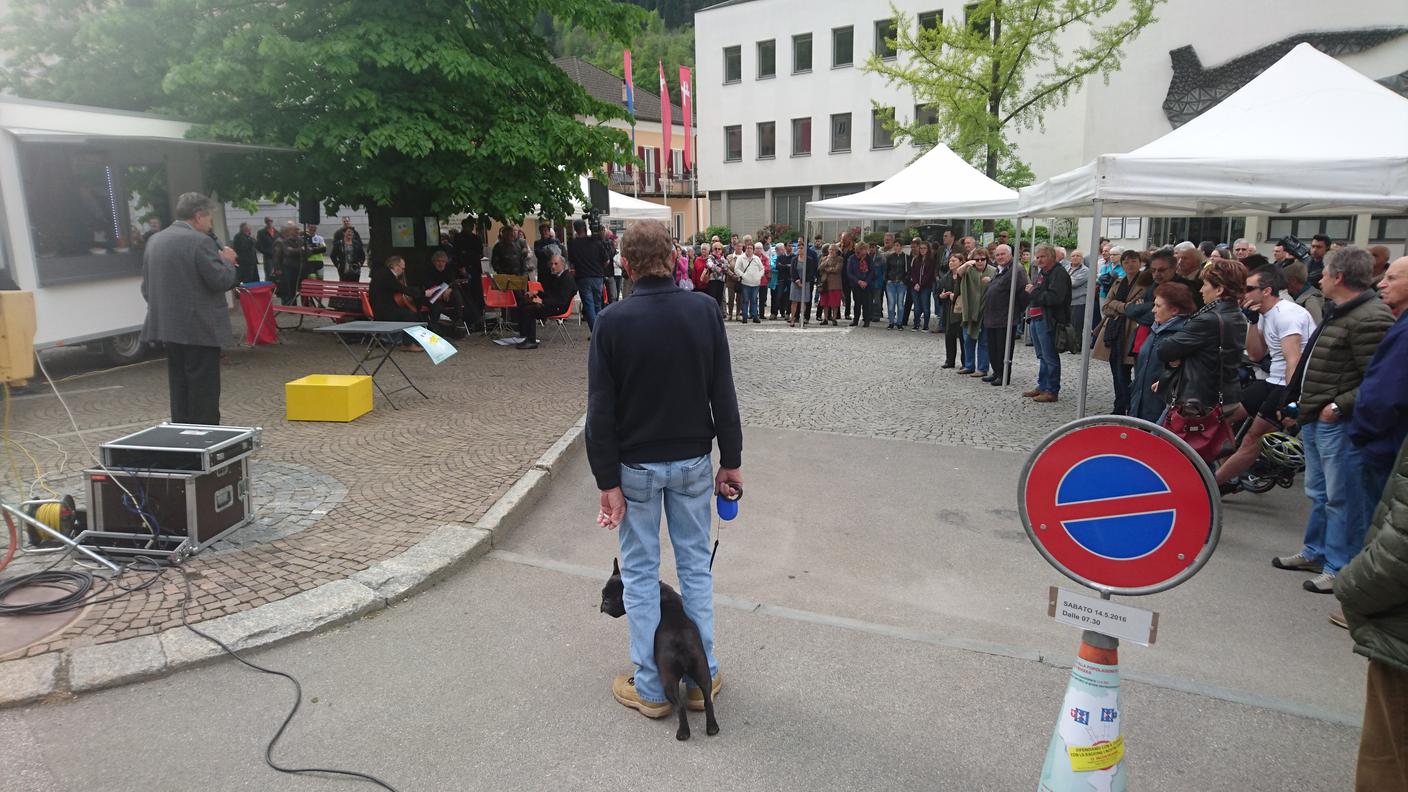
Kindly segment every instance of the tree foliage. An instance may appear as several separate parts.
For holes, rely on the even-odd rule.
[[[932,106],[935,118],[895,122],[891,128],[898,140],[913,140],[924,151],[942,142],[992,178],[1014,187],[1032,182],[1032,172],[1020,159],[1010,136],[1014,130],[1041,127],[1043,114],[1063,105],[1088,77],[1099,76],[1106,79],[1121,66],[1122,50],[1155,20],[1154,9],[1165,0],[1000,0],[979,0],[964,18],[953,18],[921,28],[894,7],[896,59],[884,60],[872,55],[865,68],[913,91],[917,103]],[[1107,20],[1122,4],[1127,11],[1119,20]]]
[[[633,30],[627,46],[632,51],[634,84],[638,88],[658,94],[659,64],[664,63],[666,80],[673,101],[678,102],[679,92],[678,66],[692,67],[694,59],[694,30],[688,26],[678,29],[670,29],[658,12],[651,12],[645,18],[644,24]],[[619,42],[605,40],[593,31],[579,27],[560,28],[555,48],[559,56],[576,56],[619,77],[624,77],[623,48]]]
[[[380,0],[178,0],[16,0],[0,28],[0,50],[12,53],[0,73],[0,85],[23,96],[169,114],[197,122],[197,136],[295,148],[298,154],[240,158],[214,165],[211,176],[225,197],[316,195],[333,204],[375,207],[404,206],[441,217],[465,211],[510,219],[537,211],[564,216],[580,190],[579,175],[631,157],[627,136],[600,123],[588,126],[577,119],[589,116],[603,121],[624,116],[618,108],[595,100],[552,64],[548,43],[534,31],[534,21],[545,14],[604,40],[623,42],[644,23],[645,12],[607,0],[424,0],[411,4]]]

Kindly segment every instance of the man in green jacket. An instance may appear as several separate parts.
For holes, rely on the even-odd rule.
[[[1408,789],[1408,725],[1403,714],[1408,711],[1408,441],[1397,455],[1396,465],[1374,514],[1363,551],[1342,570],[1334,586],[1356,646],[1354,651],[1369,658],[1366,691],[1366,706],[1356,772],[1355,792]]]
[[[1363,470],[1359,450],[1350,442],[1346,427],[1353,414],[1360,386],[1373,354],[1395,319],[1371,287],[1373,259],[1366,250],[1350,246],[1334,252],[1327,259],[1321,288],[1334,307],[1327,305],[1324,320],[1311,339],[1297,371],[1288,383],[1288,401],[1296,401],[1306,461],[1304,491],[1312,503],[1302,550],[1293,555],[1274,558],[1271,563],[1278,568],[1319,573],[1302,584],[1308,592],[1332,594],[1336,574],[1359,552],[1373,507],[1359,482]]]

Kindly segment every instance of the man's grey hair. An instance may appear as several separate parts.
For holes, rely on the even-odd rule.
[[[1055,261],[1059,261],[1060,258],[1057,254],[1057,248],[1052,245],[1043,243],[1037,246],[1034,252],[1034,256],[1040,255],[1044,253],[1050,256]]]
[[[1371,288],[1373,284],[1373,272],[1374,260],[1368,250],[1354,246],[1347,246],[1327,254],[1325,261],[1325,274],[1328,278],[1332,272],[1342,275],[1346,287],[1362,291]]]
[[[1011,246],[1007,244],[998,244],[994,249],[994,253],[1001,250],[1006,250],[1010,256],[1012,252]]]
[[[1198,246],[1190,241],[1183,241],[1174,246],[1173,251],[1176,255],[1195,250],[1199,250]]]
[[[432,254],[431,259],[433,263],[433,261],[442,259],[448,262],[449,258],[447,253],[442,250],[437,250]]]
[[[562,248],[556,244],[550,244],[544,247],[548,257],[549,263],[551,262],[552,258],[562,256]]]
[[[174,213],[176,219],[186,221],[193,219],[199,214],[213,214],[215,204],[209,197],[197,192],[182,193],[178,198]]]
[[[1245,238],[1239,238],[1234,241],[1232,247],[1236,248],[1235,247],[1239,245],[1250,245],[1250,242]]]
[[[1058,255],[1058,260],[1065,260],[1068,254],[1066,248],[1062,246],[1056,246],[1055,251]]]

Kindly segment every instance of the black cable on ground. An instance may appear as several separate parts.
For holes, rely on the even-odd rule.
[[[182,624],[193,633],[213,643],[244,665],[258,672],[285,678],[293,685],[295,694],[292,708],[266,746],[264,760],[269,767],[279,772],[294,775],[316,775],[321,774],[347,777],[372,783],[390,792],[398,792],[393,786],[371,775],[354,771],[320,768],[289,768],[281,766],[274,761],[272,754],[274,748],[300,709],[302,698],[302,686],[294,676],[286,672],[266,668],[246,659],[220,640],[195,628],[187,621],[187,606],[191,599],[191,580],[180,565],[174,567],[183,577],[185,588],[181,609]]]
[[[56,570],[52,568],[67,558],[65,554],[44,570],[0,581],[0,603],[14,591],[30,587],[67,588],[69,592],[57,598],[40,602],[8,605],[0,604],[0,616],[16,616],[60,613],[114,601],[130,594],[150,588],[161,576],[164,570],[156,563],[144,558],[134,559],[134,563],[142,561],[151,562],[153,574],[130,588],[121,582],[122,575],[133,569],[133,565],[124,566],[113,577],[100,577],[86,571]],[[119,590],[110,596],[102,596],[111,588]]]

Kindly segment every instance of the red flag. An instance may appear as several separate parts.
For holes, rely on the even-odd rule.
[[[692,153],[691,112],[692,101],[691,84],[691,74],[689,68],[680,66],[681,101],[682,123],[684,132],[683,155],[683,165],[686,171],[692,170]]]
[[[672,114],[667,85],[663,70],[663,63],[660,61],[659,70],[662,123],[662,150],[665,157],[672,157],[671,152]]]
[[[634,93],[631,51],[627,48],[624,52],[624,71],[626,86],[626,99],[628,112],[634,115]]]

